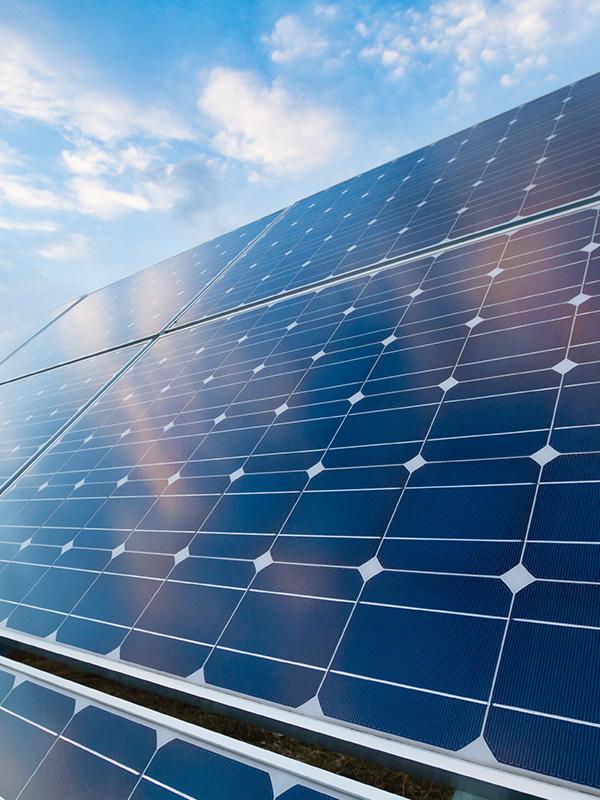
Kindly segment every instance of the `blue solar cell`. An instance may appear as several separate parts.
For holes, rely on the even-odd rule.
[[[506,617],[510,609],[510,593],[505,585],[501,582],[474,576],[439,574],[422,575],[405,571],[400,572],[382,571],[371,579],[365,587],[362,597],[365,603],[383,606],[398,606],[404,608],[442,610],[468,614],[484,614],[491,617]]]
[[[594,557],[583,560],[596,540],[599,407],[594,393],[600,380],[596,319],[598,212],[587,210],[560,216],[260,306],[161,336],[0,499],[1,544],[0,603],[4,636],[43,644],[46,636],[59,650],[100,653],[116,669],[144,668],[149,680],[165,684],[176,677],[190,694],[221,690],[230,702],[263,701],[267,718],[276,704],[300,711],[307,727],[323,714],[343,727],[342,738],[356,727],[456,752],[477,741],[508,765],[516,758],[505,742],[506,709],[523,717],[542,713],[573,726],[573,743],[595,718],[596,594],[570,582],[595,579]],[[526,769],[584,783],[590,771],[576,760],[563,770],[560,753],[526,741],[531,753]],[[571,640],[583,643],[572,659],[566,646]],[[558,675],[573,676],[568,693]]]
[[[127,771],[122,767],[70,743],[59,739],[52,747],[22,791],[20,797],[29,800],[41,800],[48,797],[50,793],[59,793],[66,800],[75,800],[82,797],[95,797],[108,796],[116,798],[124,798],[129,797],[136,784],[136,774]],[[68,774],[68,781],[64,780]]]
[[[416,689],[454,695],[458,698],[469,701],[485,701],[489,694],[505,626],[502,618],[493,618],[476,615],[433,613],[429,611],[376,605],[364,600],[355,613],[332,665],[332,671],[396,683]],[[331,716],[337,716],[333,707],[330,707]]]
[[[185,796],[207,798],[207,800],[218,800],[231,796],[232,786],[238,786],[248,800],[265,800],[272,796],[272,788],[268,773],[254,769],[241,762],[236,762],[222,755],[202,750],[191,744],[181,741],[174,741],[165,746],[154,760],[148,772],[148,776],[161,784],[170,785]],[[145,797],[143,790],[139,796]]]
[[[527,620],[514,619],[509,627],[503,662],[494,693],[494,704],[526,709],[530,712],[548,713],[558,717],[569,718],[574,711],[582,723],[598,723],[598,709],[600,705],[600,694],[597,681],[590,681],[588,676],[598,672],[600,633],[596,630],[581,630],[570,625],[560,626],[539,625]]]
[[[501,762],[517,768],[547,774],[553,778],[562,779],[586,786],[598,786],[600,782],[599,760],[589,755],[597,753],[600,747],[600,730],[597,726],[573,725],[570,721],[532,714],[525,714],[497,705],[492,705],[486,729],[486,737],[496,756]],[[532,743],[526,749],[522,745],[523,740]]]
[[[229,800],[234,796],[251,800],[273,800],[276,796],[294,800],[345,800],[350,797],[374,800],[394,800],[390,794],[224,737],[47,675],[2,659],[0,666],[0,743],[2,747],[2,768],[0,772],[0,794],[7,800],[42,800],[58,797],[72,800],[109,798],[115,800]]]
[[[0,791],[7,800],[15,800],[20,791],[47,754],[53,742],[53,735],[39,727],[35,727],[18,717],[5,714],[0,715],[0,745],[5,765],[0,780]]]
[[[28,682],[17,684],[4,700],[2,705],[3,709],[14,712],[43,727],[61,730],[73,714],[75,704],[73,698],[55,693],[44,687]]]
[[[453,751],[459,750],[477,738],[481,730],[485,709],[484,703],[466,702],[461,698],[375,681],[369,681],[353,676],[332,672],[319,696],[324,713],[333,717],[340,716],[351,723],[394,735],[401,728],[405,737],[419,742],[428,742]]]

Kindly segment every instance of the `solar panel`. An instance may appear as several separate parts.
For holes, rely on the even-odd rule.
[[[195,320],[306,285],[451,241],[598,194],[600,187],[600,121],[595,110],[600,103],[600,73],[486,121],[296,203],[256,245],[201,296],[181,318],[180,322]]]
[[[0,523],[7,541],[22,545],[0,572],[2,635],[246,711],[378,751],[470,775],[492,767],[495,783],[551,799],[575,796],[556,784],[600,787],[598,752],[596,511],[599,354],[597,293],[600,265],[598,210],[583,210],[477,240],[162,336],[0,499]]]
[[[198,293],[267,226],[276,218],[278,214],[273,214],[157,264],[87,296],[68,311],[0,366],[0,382],[154,335],[170,322],[180,309]]]
[[[0,773],[0,794],[6,800],[44,800],[61,797],[67,800],[106,798],[113,800],[228,800],[235,797],[252,800],[392,800],[396,796],[323,771],[103,694],[0,658],[0,741],[2,753],[2,769]]]
[[[83,361],[34,375],[24,379],[0,385],[0,488],[62,428],[127,362],[138,351],[134,348],[127,348],[100,356],[92,360]]]

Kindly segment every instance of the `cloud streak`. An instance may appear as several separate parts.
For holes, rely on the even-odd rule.
[[[52,221],[29,221],[17,220],[0,217],[0,230],[4,230],[11,231],[29,233],[50,233],[57,232],[61,226]]]
[[[62,240],[49,243],[38,250],[39,255],[49,260],[61,262],[68,261],[83,261],[89,256],[90,250],[90,243],[89,238],[81,234],[74,233]]]

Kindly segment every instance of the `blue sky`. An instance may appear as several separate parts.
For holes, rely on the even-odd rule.
[[[33,2],[3,1],[0,10],[0,329],[6,328],[77,295],[99,287],[337,181],[600,69],[600,0],[438,0],[434,2],[232,2],[228,0],[48,0]]]

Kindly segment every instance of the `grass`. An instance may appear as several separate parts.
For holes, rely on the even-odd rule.
[[[6,654],[9,658],[74,682],[173,717],[312,765],[413,800],[451,800],[453,790],[359,758],[309,744],[286,735],[270,731],[257,725],[227,717],[188,703],[173,699],[85,671],[66,662],[50,660],[37,654],[13,649]]]

